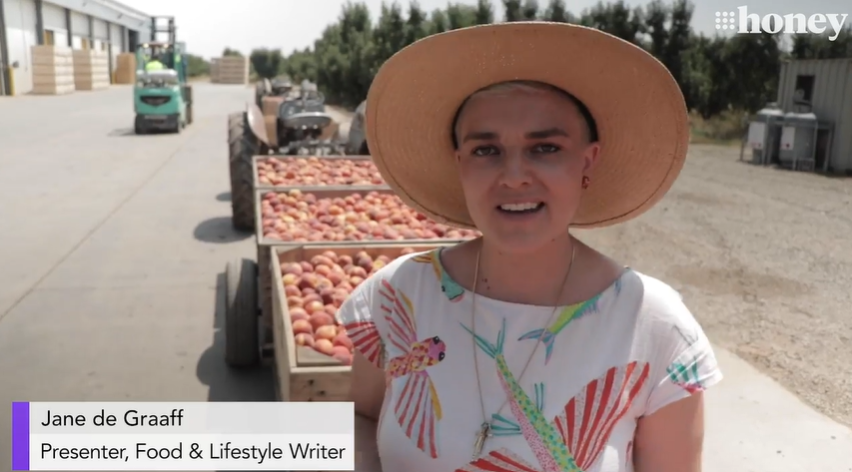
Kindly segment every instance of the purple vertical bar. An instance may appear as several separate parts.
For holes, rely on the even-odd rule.
[[[12,471],[29,471],[30,461],[29,449],[30,417],[30,404],[27,402],[12,402]]]

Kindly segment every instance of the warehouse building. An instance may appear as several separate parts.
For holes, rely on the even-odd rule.
[[[778,91],[778,105],[786,112],[808,111],[813,113],[822,125],[819,129],[816,140],[812,143],[816,156],[816,169],[839,173],[852,173],[852,59],[824,59],[820,60],[796,60],[782,63]]]
[[[48,45],[65,46],[77,49],[90,49],[108,52],[111,72],[115,70],[118,53],[135,51],[137,43],[149,41],[151,36],[151,16],[112,0],[0,0],[0,95],[19,95],[28,93],[33,89],[31,48],[35,45]]]

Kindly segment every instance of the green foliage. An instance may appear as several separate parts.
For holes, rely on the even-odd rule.
[[[282,67],[283,58],[280,49],[274,49],[272,50],[264,48],[256,49],[251,52],[249,60],[251,65],[251,70],[255,73],[258,78],[272,79],[279,75]]]
[[[783,53],[778,45],[779,37],[766,34],[735,35],[729,38],[704,36],[695,33],[690,26],[694,8],[690,0],[655,0],[643,7],[630,7],[622,0],[609,3],[601,2],[575,16],[567,10],[565,0],[544,0],[546,5],[534,0],[501,0],[505,14],[503,21],[543,20],[579,24],[602,30],[646,49],[666,66],[680,86],[693,115],[703,120],[716,116],[723,116],[736,127],[740,121],[727,118],[733,113],[738,116],[758,109],[775,99],[781,62],[786,59],[827,58],[852,57],[852,26],[833,42],[826,36],[798,35],[793,37],[793,47],[790,54]],[[427,13],[413,0],[406,9],[396,2],[383,4],[379,17],[374,23],[365,4],[351,1],[344,5],[337,22],[327,27],[311,48],[294,52],[281,61],[278,71],[287,74],[295,81],[306,79],[317,82],[330,102],[353,107],[365,99],[372,80],[382,63],[402,48],[426,36],[473,25],[493,23],[495,19],[492,0],[478,0],[476,4],[449,3],[446,8]],[[728,135],[727,128],[710,134]]]
[[[240,51],[232,49],[228,47],[226,47],[223,51],[222,55],[223,57],[232,56],[239,57],[243,57],[243,55]]]
[[[187,73],[189,77],[196,77],[209,75],[210,71],[210,63],[201,57],[190,54],[184,54],[184,57],[187,63]]]

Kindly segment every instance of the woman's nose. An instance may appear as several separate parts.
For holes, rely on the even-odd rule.
[[[511,188],[516,188],[530,183],[531,178],[527,162],[522,150],[517,150],[511,149],[506,151],[505,158],[503,161],[502,184]]]

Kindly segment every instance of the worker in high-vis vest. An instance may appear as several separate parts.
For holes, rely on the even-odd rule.
[[[146,63],[145,68],[146,72],[163,70],[165,67],[163,63],[158,59],[160,58],[156,58]]]

